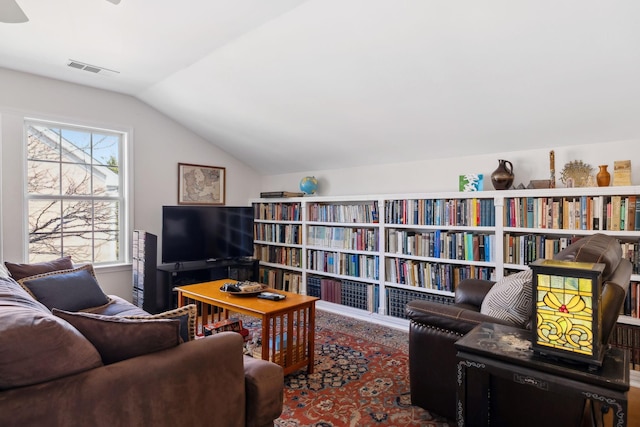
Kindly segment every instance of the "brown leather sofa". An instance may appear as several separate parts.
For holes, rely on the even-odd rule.
[[[457,363],[454,343],[481,322],[508,324],[512,323],[481,314],[480,309],[484,298],[495,282],[480,280],[464,280],[457,286],[454,305],[446,305],[424,301],[411,301],[405,308],[410,321],[409,351],[410,361],[410,383],[412,403],[452,420],[456,419],[456,387]],[[545,426],[574,426],[583,413],[584,400],[567,400],[564,396],[552,395],[533,388],[501,380],[492,379],[492,398],[499,413],[493,413],[492,425]],[[602,291],[603,327],[602,341],[606,345],[614,328],[628,289],[632,269],[629,261],[622,259],[620,245],[615,238],[602,234],[596,234],[581,239],[569,246],[553,258],[560,260],[590,262],[601,262],[606,265]],[[467,384],[479,383],[481,378],[470,379]],[[469,408],[467,413],[480,412],[479,408]],[[532,411],[529,404],[534,400],[537,410]],[[471,396],[481,390],[469,390]],[[479,375],[472,370],[473,375]]]
[[[239,333],[226,332],[186,342],[180,339],[168,348],[143,354],[113,363],[107,364],[88,339],[74,327],[36,300],[11,278],[0,278],[0,426],[155,426],[271,426],[283,409],[283,372],[280,366],[270,362],[243,356],[243,339]],[[112,302],[92,312],[111,316],[148,314],[120,298],[111,296]],[[161,319],[158,324],[178,329],[177,321]]]

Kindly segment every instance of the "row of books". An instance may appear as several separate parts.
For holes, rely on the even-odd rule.
[[[471,198],[473,199],[443,199],[399,200],[387,201],[385,205],[385,222],[389,224],[460,226],[495,226],[495,210],[493,198],[481,199]]]
[[[544,235],[539,235],[529,234],[521,235],[509,233],[505,233],[503,237],[504,241],[504,257],[503,261],[506,263],[525,265],[538,259],[551,259],[556,254],[568,246],[581,238],[580,236],[572,236],[556,237]]]
[[[386,251],[390,253],[447,259],[491,262],[493,258],[493,249],[495,245],[495,235],[478,233],[462,232],[449,232],[437,230],[429,232],[419,232],[410,230],[394,229],[388,229],[386,239]]]
[[[627,294],[623,308],[622,314],[635,318],[640,318],[640,282],[631,282]]]
[[[474,278],[490,280],[494,273],[494,268],[475,266],[432,263],[423,261],[408,260],[397,258],[386,258],[386,281],[393,283],[414,286],[422,288],[454,292],[458,284],[461,281],[468,278]]]
[[[260,259],[261,261],[285,265],[295,267],[301,267],[301,257],[302,249],[297,248],[278,246],[262,245],[256,244],[254,247],[254,258]]]
[[[307,295],[316,296],[326,301],[373,312],[377,312],[379,304],[379,286],[376,284],[368,284],[347,280],[340,280],[310,276],[307,280]]]
[[[310,221],[329,222],[352,223],[378,223],[378,214],[379,210],[377,201],[358,204],[332,204],[312,203],[308,205],[308,218]]]
[[[561,251],[569,245],[579,240],[583,236],[571,236],[557,237],[544,235],[530,234],[521,235],[510,233],[505,233],[504,237],[504,262],[508,263],[525,265],[538,259],[552,259],[554,255]],[[636,242],[620,241],[622,257],[630,261],[632,265],[632,274],[640,274],[640,242]]]
[[[407,319],[406,310],[406,306],[408,302],[415,300],[422,300],[431,301],[443,304],[453,304],[454,298],[449,296],[434,294],[406,289],[398,288],[388,287],[385,289],[386,295],[386,313],[390,316]]]
[[[302,237],[301,232],[301,226],[298,224],[284,224],[262,223],[254,223],[254,236],[255,240],[291,244],[301,244]]]
[[[634,195],[629,196],[588,196],[551,198],[553,197],[533,197],[511,198],[505,199],[504,220],[504,225],[508,227],[515,227],[561,229],[617,231],[640,231],[640,199]]]
[[[340,253],[320,250],[310,250],[307,254],[307,268],[311,270],[336,274],[377,280],[379,276],[379,263],[378,256],[359,254]]]
[[[270,287],[276,289],[295,293],[299,293],[301,288],[302,278],[301,274],[293,272],[286,271],[279,269],[264,267],[261,266],[259,272],[260,277],[258,278],[260,283],[266,284]]]
[[[376,251],[378,243],[378,228],[361,228],[339,227],[315,226],[308,226],[307,244],[313,246],[320,246],[334,248],[369,251]]]
[[[262,220],[298,221],[301,221],[301,212],[300,203],[293,202],[295,203],[254,203],[254,218]]]
[[[610,342],[611,345],[617,347],[629,350],[630,352],[630,368],[634,370],[640,370],[640,326],[627,324],[617,323],[613,330]]]

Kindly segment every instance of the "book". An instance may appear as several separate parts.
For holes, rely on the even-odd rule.
[[[621,210],[622,196],[611,196],[611,222],[609,230],[614,231],[620,231]]]
[[[619,161],[614,161],[613,186],[627,186],[631,185],[631,160],[621,160]]]
[[[260,195],[261,198],[274,198],[295,197],[300,197],[304,196],[304,193],[300,192],[277,191],[272,191],[270,192],[261,192]]]

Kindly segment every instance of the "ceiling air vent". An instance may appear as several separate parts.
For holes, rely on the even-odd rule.
[[[111,70],[106,68],[88,64],[78,61],[70,59],[67,65],[72,68],[73,68],[90,72],[95,73],[107,72],[112,73],[119,74],[119,71]]]

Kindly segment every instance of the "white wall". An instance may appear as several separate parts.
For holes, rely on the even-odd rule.
[[[134,173],[134,228],[143,229],[161,236],[161,205],[177,204],[177,162],[223,166],[227,168],[227,205],[243,205],[263,191],[297,191],[299,180],[305,175],[315,175],[320,181],[320,195],[337,195],[453,191],[458,190],[458,176],[467,173],[481,173],[485,175],[485,189],[491,189],[490,174],[498,165],[497,159],[504,158],[514,163],[515,184],[549,178],[549,150],[554,148],[515,152],[505,149],[504,154],[466,157],[461,153],[460,157],[448,159],[417,159],[413,163],[392,164],[331,170],[320,170],[284,175],[259,176],[245,165],[155,110],[132,97],[12,71],[0,68],[0,149],[2,170],[0,177],[0,256],[7,260],[21,261],[24,253],[22,228],[24,213],[22,202],[23,183],[22,122],[24,116],[61,120],[81,124],[133,131]],[[640,184],[640,145],[638,140],[579,145],[555,149],[557,182],[560,187],[560,173],[564,165],[571,160],[581,160],[594,166],[594,174],[599,164],[608,164],[612,173],[614,160],[630,159],[632,163],[632,179],[634,184]],[[131,298],[131,271],[129,266],[98,271],[100,283],[109,293]]]
[[[161,205],[177,205],[177,162],[224,166],[227,174],[226,205],[246,205],[249,199],[258,196],[260,178],[253,170],[157,111],[132,97],[0,68],[0,132],[1,176],[0,199],[1,203],[0,228],[1,236],[0,259],[23,263],[25,229],[22,224],[25,214],[22,198],[24,189],[23,174],[24,167],[23,148],[23,117],[59,120],[71,123],[119,130],[132,131],[134,195],[133,199],[134,217],[132,226],[161,236]],[[131,299],[131,271],[130,266],[98,270],[99,282],[106,291]]]
[[[309,175],[315,176],[319,182],[318,195],[325,196],[362,194],[405,193],[441,191],[458,191],[458,175],[469,173],[480,173],[484,175],[484,190],[494,190],[489,177],[498,166],[498,159],[505,159],[512,162],[515,176],[514,185],[522,183],[526,186],[531,179],[549,179],[550,173],[549,151],[555,150],[556,187],[564,187],[559,178],[565,164],[571,161],[580,160],[592,166],[595,174],[598,170],[598,165],[607,164],[613,178],[613,164],[615,160],[631,160],[632,168],[632,184],[640,184],[640,138],[636,140],[611,142],[515,152],[507,151],[499,155],[467,156],[461,153],[460,157],[444,159],[417,159],[413,163],[391,164],[331,170],[320,170],[263,177],[261,191],[298,191],[299,180],[303,177]]]

